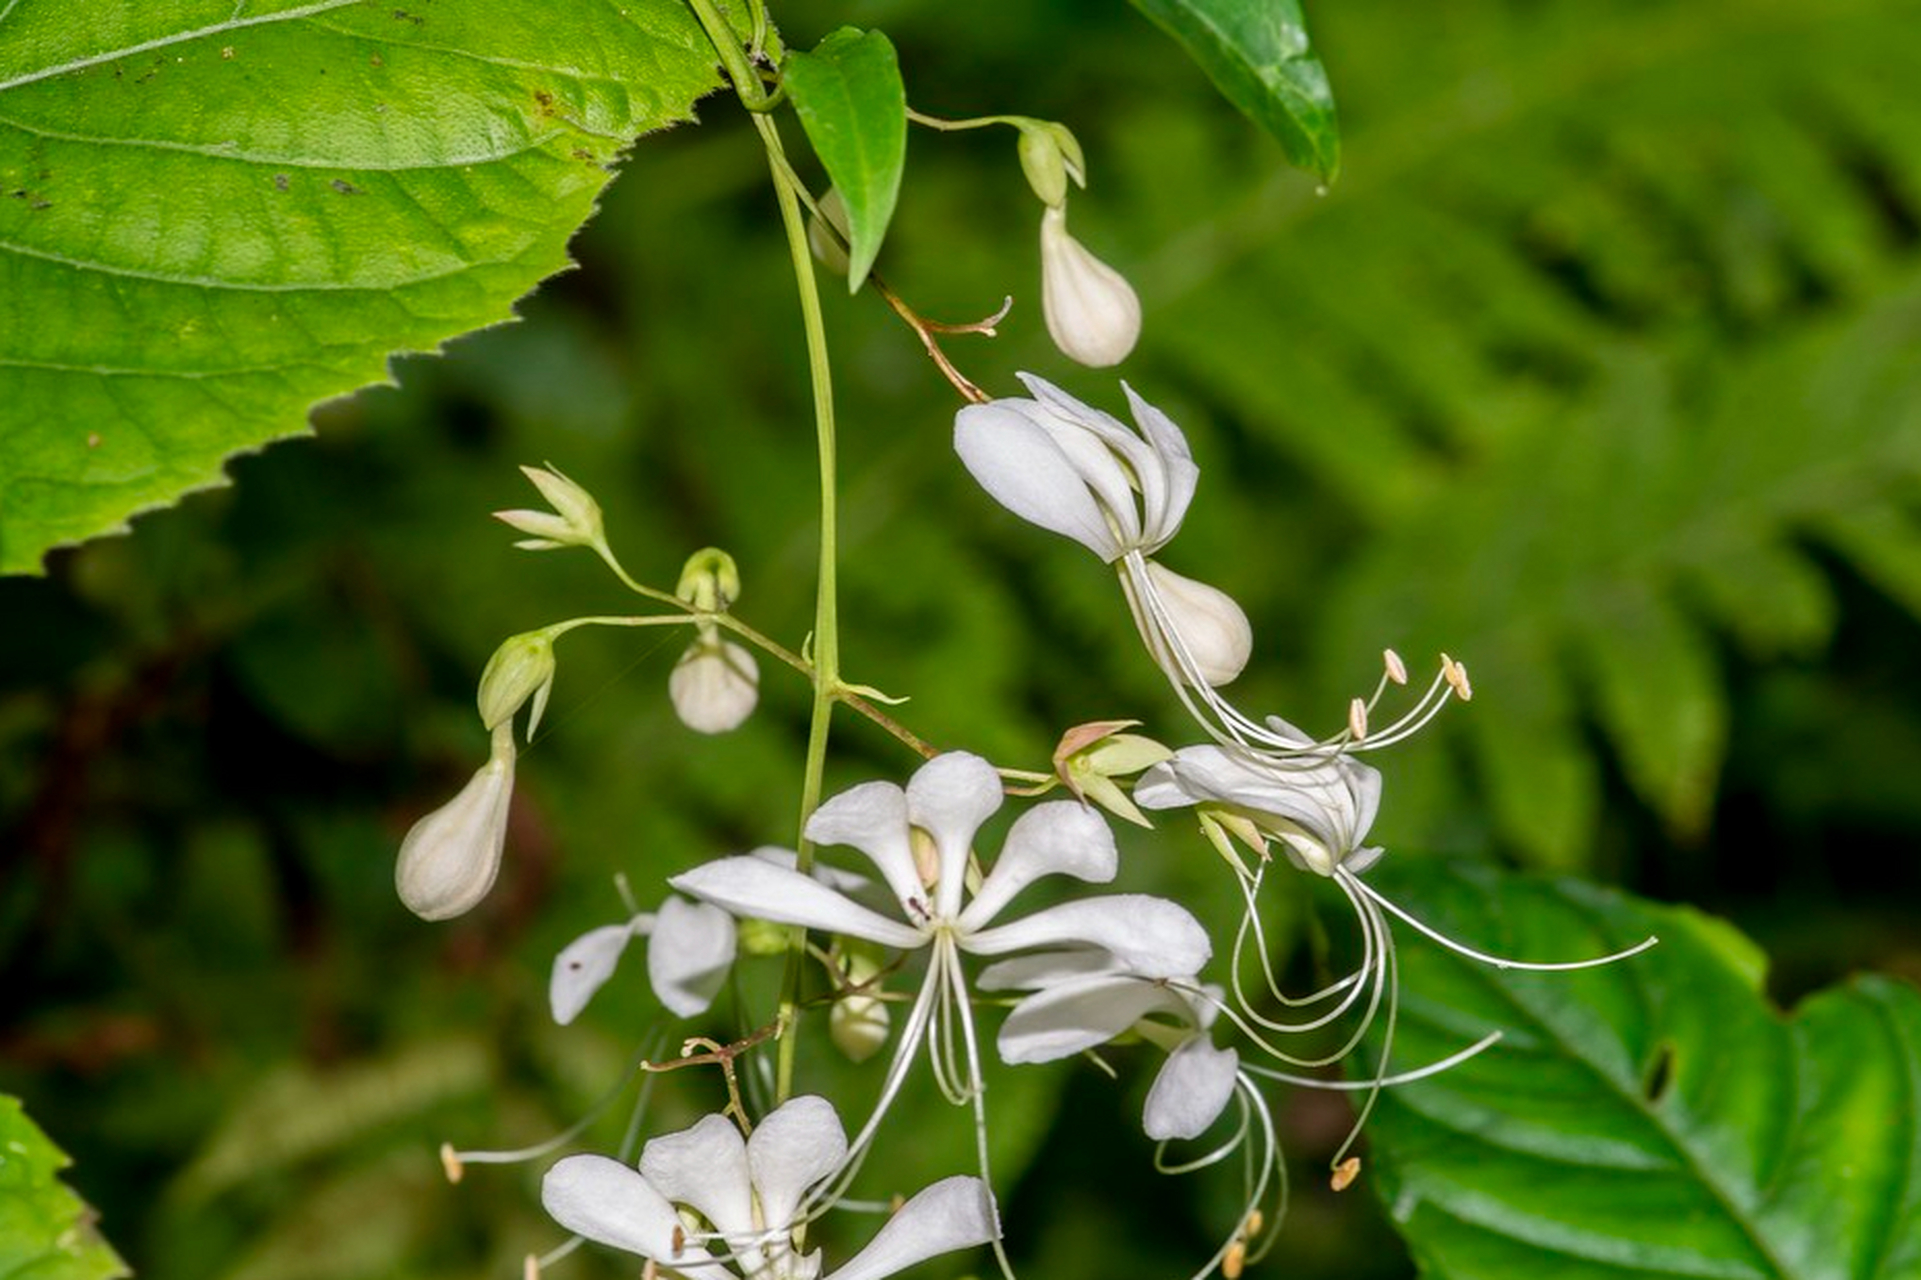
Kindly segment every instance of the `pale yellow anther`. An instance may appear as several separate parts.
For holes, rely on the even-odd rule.
[[[1221,1273],[1225,1280],[1238,1280],[1243,1271],[1246,1259],[1246,1247],[1243,1241],[1236,1239],[1229,1246],[1222,1260]]]
[[[1365,740],[1368,730],[1368,716],[1366,704],[1360,697],[1351,699],[1348,716],[1348,726],[1351,737],[1357,743]]]
[[[673,1230],[670,1243],[672,1255],[677,1257],[685,1250],[686,1240],[684,1228],[677,1223]]]
[[[1388,678],[1397,685],[1405,685],[1408,680],[1408,674],[1404,663],[1396,651],[1390,648],[1383,651],[1383,661]]]
[[[450,1184],[459,1184],[464,1174],[464,1166],[451,1143],[443,1143],[438,1151],[445,1175]]]
[[[658,1264],[649,1257],[645,1262],[642,1273],[642,1280],[658,1280],[659,1274]]]
[[[540,1269],[538,1257],[532,1254],[525,1255],[523,1266],[523,1280],[539,1280],[540,1274]]]
[[[1264,1214],[1258,1209],[1252,1209],[1248,1214],[1242,1229],[1243,1237],[1251,1238],[1259,1234],[1264,1226]]]
[[[941,868],[940,851],[931,834],[918,827],[910,827],[910,845],[918,875],[924,887],[932,890],[940,880]]]
[[[1465,666],[1444,653],[1442,657],[1442,669],[1444,678],[1457,697],[1464,702],[1472,700],[1472,689]]]
[[[1353,1183],[1360,1173],[1361,1161],[1358,1156],[1350,1156],[1335,1168],[1330,1179],[1330,1187],[1336,1192],[1343,1191]]]

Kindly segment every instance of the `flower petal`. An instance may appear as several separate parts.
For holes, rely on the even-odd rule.
[[[1152,486],[1142,480],[1144,541],[1148,550],[1155,549],[1169,541],[1179,529],[1197,487],[1199,472],[1183,432],[1167,415],[1144,400],[1124,381],[1122,385],[1135,419],[1158,461],[1162,483]]]
[[[791,1225],[806,1191],[838,1171],[846,1157],[848,1146],[845,1130],[832,1103],[816,1095],[801,1095],[790,1100],[764,1117],[747,1142],[746,1152],[753,1186],[760,1203],[763,1221],[771,1230]]]
[[[637,923],[647,917],[637,917],[636,921],[596,928],[576,939],[556,956],[551,972],[549,993],[552,1016],[559,1025],[569,1025],[597,991],[612,975]]]
[[[891,1216],[871,1242],[827,1280],[879,1280],[942,1253],[988,1243],[1000,1235],[992,1194],[980,1178],[957,1175],[937,1182],[922,1190]]]
[[[694,1208],[730,1239],[745,1238],[756,1231],[746,1146],[736,1126],[722,1115],[710,1114],[688,1129],[650,1139],[643,1148],[639,1168],[647,1183],[666,1200]]]
[[[1074,801],[1055,801],[1036,806],[1022,815],[1008,832],[1000,854],[958,922],[963,931],[972,931],[986,924],[1022,889],[1039,877],[1061,873],[1089,883],[1111,882],[1118,870],[1118,853],[1111,830],[1097,812]]]
[[[660,908],[648,948],[647,963],[650,982],[662,1005],[678,1017],[691,1018],[705,1011],[718,993],[736,954],[736,930],[733,918],[720,908],[669,895]]]
[[[986,819],[1002,806],[1004,794],[999,775],[987,761],[971,753],[956,751],[943,754],[921,766],[910,779],[906,792],[908,822],[932,835],[940,859],[940,879],[937,888],[936,911],[943,918],[951,918],[959,913],[961,892],[973,839]]]
[[[911,949],[924,945],[928,938],[918,931],[857,904],[815,880],[749,854],[715,860],[670,879],[669,884],[678,891],[718,906],[738,917],[762,919],[861,938],[894,948]]]
[[[1001,1058],[1009,1064],[1039,1063],[1068,1057],[1112,1040],[1152,1012],[1167,1011],[1186,1018],[1189,1009],[1181,998],[1155,982],[1132,975],[1111,973],[1064,981],[1045,988],[1017,1004],[1002,1023],[996,1042]]]
[[[983,990],[1038,990],[1070,979],[1119,972],[1113,956],[1098,948],[1086,947],[1033,953],[995,962],[985,967],[976,977],[975,986]]]
[[[1033,524],[1079,542],[1109,563],[1124,552],[1081,474],[1046,431],[1007,400],[962,408],[955,417],[955,449],[966,467],[987,493],[1012,513]]]
[[[565,1157],[548,1170],[542,1183],[542,1200],[547,1211],[564,1229],[603,1244],[636,1253],[698,1280],[731,1280],[731,1272],[711,1262],[702,1247],[687,1242],[676,1254],[673,1241],[684,1229],[674,1208],[639,1172],[621,1162],[599,1155],[581,1154]]]
[[[1226,1107],[1234,1092],[1239,1059],[1233,1049],[1216,1049],[1205,1036],[1197,1035],[1172,1052],[1156,1079],[1145,1102],[1143,1119],[1146,1136],[1157,1141],[1196,1139],[1212,1125]]]
[[[1203,926],[1183,907],[1161,898],[1135,893],[1076,900],[1046,909],[1007,924],[961,937],[961,949],[978,955],[998,955],[1037,947],[1091,945],[1106,949],[1125,967],[1148,978],[1175,978],[1196,975],[1211,956],[1211,945]]]
[[[915,863],[908,834],[908,804],[905,792],[893,783],[876,781],[860,784],[825,801],[815,812],[804,827],[807,839],[823,845],[850,845],[865,854],[875,865],[901,904],[925,896]]]

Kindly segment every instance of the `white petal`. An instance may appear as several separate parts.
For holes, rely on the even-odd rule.
[[[647,962],[650,982],[662,1005],[678,1017],[691,1018],[705,1011],[719,991],[736,954],[736,930],[733,918],[720,908],[669,896],[660,908],[648,947]]]
[[[856,786],[825,801],[805,824],[806,838],[822,845],[849,845],[869,856],[900,903],[924,897],[908,834],[908,806],[905,791],[890,782],[870,782]]]
[[[620,1162],[603,1156],[584,1154],[565,1157],[547,1171],[542,1184],[542,1201],[548,1213],[566,1230],[607,1245],[633,1252],[701,1280],[728,1280],[730,1274],[725,1268],[709,1263],[709,1254],[700,1246],[687,1242],[677,1254],[674,1250],[675,1234],[684,1230],[675,1209],[640,1173]]]
[[[550,1006],[554,1020],[562,1026],[571,1023],[598,989],[610,978],[634,930],[631,923],[605,926],[590,931],[571,943],[556,956],[550,978]]]
[[[831,888],[850,895],[867,888],[872,882],[863,876],[816,861],[809,875]],[[750,855],[790,869],[797,869],[799,857],[795,851],[775,846],[762,846],[750,851]]]
[[[649,1140],[641,1151],[640,1172],[659,1194],[674,1203],[692,1206],[726,1236],[738,1238],[755,1232],[749,1169],[743,1139],[733,1123],[719,1114],[710,1114],[689,1128]]]
[[[1145,979],[1121,974],[1104,974],[1051,985],[1018,1003],[1003,1022],[996,1041],[1001,1058],[1009,1064],[1038,1063],[1067,1057],[1105,1043],[1126,1031],[1151,1012],[1164,1011],[1186,1016],[1187,1004],[1167,988]]]
[[[746,854],[713,861],[669,880],[674,889],[725,909],[737,917],[762,919],[858,937],[890,947],[912,949],[928,941],[922,933],[859,905],[813,879]]]
[[[732,731],[745,721],[754,709],[758,696],[758,667],[751,653],[740,645],[726,641],[717,643],[697,642],[684,652],[669,677],[670,698],[680,721],[699,733],[716,734]]]
[[[906,792],[907,815],[911,824],[928,832],[933,837],[940,861],[940,880],[936,891],[937,912],[944,918],[952,918],[957,912],[972,842],[983,822],[1003,805],[1004,794],[999,775],[987,761],[971,753],[956,751],[943,754],[921,766],[910,779]]]
[[[1134,491],[1157,502],[1166,489],[1162,464],[1152,448],[1113,416],[1091,406],[1035,375],[1023,373],[1017,375],[1035,396],[1040,423],[1078,471],[1115,526],[1121,542],[1128,548],[1142,547],[1144,539],[1140,507]]]
[[[1006,401],[961,408],[955,419],[955,448],[966,468],[991,497],[1020,518],[1080,543],[1109,563],[1124,551],[1078,471],[1044,429]]]
[[[962,930],[973,931],[987,924],[1016,894],[1036,878],[1061,873],[1092,884],[1112,881],[1118,869],[1118,853],[1111,830],[1098,812],[1075,801],[1057,801],[1039,805],[1025,812],[1008,832],[1001,851],[978,892],[958,920]]]
[[[1179,529],[1197,486],[1199,474],[1183,432],[1168,416],[1137,395],[1124,381],[1123,388],[1135,419],[1158,459],[1165,483],[1152,489],[1143,481],[1144,550],[1152,551],[1170,540]]]
[[[879,1280],[942,1253],[988,1243],[1000,1235],[991,1193],[978,1177],[958,1176],[940,1180],[921,1191],[890,1217],[870,1243],[832,1275],[827,1280]]]
[[[1144,1107],[1144,1131],[1149,1138],[1159,1141],[1196,1139],[1212,1125],[1232,1099],[1239,1059],[1233,1049],[1219,1050],[1199,1034],[1172,1052],[1151,1088]]]
[[[975,987],[984,990],[1037,990],[1071,979],[1115,972],[1119,969],[1110,953],[1097,948],[1082,948],[1033,953],[995,962],[982,969],[975,979]]]
[[[453,799],[416,822],[403,839],[395,870],[396,889],[405,906],[425,920],[436,921],[459,916],[474,907],[491,889],[501,864],[512,792],[515,758],[511,723],[505,722],[495,728],[492,756]]]
[[[847,1156],[846,1132],[832,1104],[817,1095],[804,1095],[793,1098],[766,1116],[755,1129],[746,1146],[753,1187],[760,1201],[763,1221],[770,1230],[786,1227],[793,1222],[805,1191],[836,1173]]]
[[[1150,895],[1126,894],[1075,900],[1040,911],[1021,919],[961,938],[962,949],[974,954],[995,955],[1040,947],[1091,945],[1106,949],[1127,968],[1148,978],[1175,978],[1197,974],[1211,956],[1211,945],[1203,928],[1191,914],[1176,904]]]

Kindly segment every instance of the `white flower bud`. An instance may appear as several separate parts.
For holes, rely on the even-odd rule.
[[[531,699],[533,704],[527,731],[530,740],[543,712],[552,687],[556,665],[550,636],[543,630],[512,636],[497,649],[484,670],[478,687],[477,702],[483,725],[490,730],[510,719]]]
[[[758,670],[752,654],[738,644],[705,637],[686,649],[669,678],[669,693],[677,714],[684,724],[700,733],[720,734],[738,727],[752,713],[758,698]]]
[[[396,889],[405,906],[424,919],[436,922],[466,913],[488,893],[496,877],[502,857],[511,796],[515,757],[511,725],[503,723],[494,730],[492,757],[451,801],[417,821],[404,838],[396,866]]]
[[[1251,655],[1252,631],[1245,614],[1230,596],[1207,584],[1180,575],[1153,560],[1146,561],[1146,580],[1158,598],[1158,609],[1133,600],[1137,623],[1150,652],[1170,673],[1187,680],[1187,665],[1175,660],[1161,616],[1169,619],[1194,670],[1209,687],[1229,683],[1241,673]]]
[[[1067,232],[1065,207],[1049,207],[1043,214],[1041,233],[1043,305],[1047,327],[1056,346],[1068,357],[1091,367],[1106,367],[1120,363],[1132,350],[1141,330],[1141,307],[1135,292],[1121,274],[1093,256]]]
[[[515,544],[521,549],[545,550],[574,545],[596,547],[604,541],[602,515],[597,503],[587,491],[551,467],[537,468],[522,466],[522,471],[554,508],[553,512],[514,510],[494,512],[494,516],[514,529],[534,536]]]

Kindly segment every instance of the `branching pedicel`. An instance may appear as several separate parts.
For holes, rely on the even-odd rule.
[[[739,957],[771,952],[785,963],[782,1006],[769,1024],[729,1046],[689,1040],[679,1060],[650,1071],[719,1064],[732,1099],[726,1111],[646,1143],[638,1160],[569,1154],[546,1173],[544,1204],[575,1240],[527,1267],[532,1274],[585,1238],[642,1256],[648,1268],[698,1279],[816,1280],[824,1264],[806,1245],[808,1224],[851,1201],[867,1153],[887,1137],[889,1113],[923,1051],[939,1092],[971,1113],[977,1169],[943,1177],[900,1206],[863,1249],[829,1275],[840,1280],[877,1280],[941,1252],[987,1244],[1012,1280],[991,1190],[986,1074],[975,992],[1015,992],[994,1040],[1004,1064],[1043,1064],[1135,1039],[1165,1054],[1142,1114],[1157,1170],[1176,1174],[1240,1158],[1246,1190],[1229,1234],[1193,1274],[1234,1276],[1275,1241],[1287,1191],[1267,1090],[1282,1085],[1364,1092],[1355,1126],[1330,1163],[1337,1190],[1360,1170],[1350,1150],[1379,1090],[1446,1070],[1494,1044],[1496,1031],[1442,1061],[1398,1074],[1389,1071],[1400,984],[1390,916],[1458,954],[1502,968],[1567,969],[1620,961],[1654,942],[1593,959],[1533,963],[1484,954],[1425,926],[1361,879],[1383,851],[1364,844],[1381,802],[1382,774],[1358,756],[1405,740],[1470,688],[1464,666],[1443,655],[1435,679],[1404,714],[1378,731],[1369,726],[1382,697],[1408,675],[1391,650],[1373,694],[1352,700],[1341,732],[1316,740],[1277,716],[1250,717],[1221,694],[1253,655],[1253,628],[1229,595],[1160,563],[1197,493],[1200,471],[1178,425],[1123,383],[1136,429],[1027,373],[1027,397],[992,398],[959,373],[899,296],[873,280],[966,401],[953,423],[956,454],[988,494],[1018,517],[1082,544],[1113,569],[1141,644],[1208,742],[1171,750],[1120,719],[1067,729],[1048,770],[1000,769],[966,751],[937,752],[877,704],[891,700],[840,678],[834,575],[833,437],[825,350],[799,205],[836,212],[805,197],[765,115],[758,117],[794,258],[816,383],[823,482],[821,591],[812,646],[795,654],[735,616],[742,575],[724,551],[696,551],[672,592],[638,583],[614,556],[592,495],[551,468],[526,471],[553,509],[498,512],[530,551],[585,547],[658,612],[574,618],[507,640],[482,676],[478,704],[493,754],[464,790],[407,834],[395,876],[403,902],[427,920],[455,917],[481,901],[500,867],[514,764],[513,720],[526,709],[530,737],[555,682],[557,640],[582,626],[689,626],[693,637],[668,681],[677,715],[699,733],[726,733],[752,714],[760,677],[753,649],[810,680],[816,696],[797,849],[764,848],[683,871],[656,912],[640,912],[622,884],[626,920],[587,932],[555,959],[549,992],[555,1020],[569,1023],[608,979],[634,937],[648,937],[648,974],[665,1010],[684,1019],[702,1015]],[[1043,205],[1043,297],[1048,329],[1066,355],[1095,366],[1124,360],[1141,327],[1134,290],[1065,233],[1067,184],[1085,185],[1085,158],[1063,125],[1007,115],[951,123],[913,115],[933,128],[1015,127],[1024,173]],[[1201,921],[1178,903],[1136,892],[1080,896],[1003,920],[1014,899],[1040,878],[1106,885],[1120,873],[1116,842],[1098,807],[1146,827],[1151,813],[1189,808],[1234,877],[1242,906],[1223,972],[1207,980],[1216,949]],[[1278,984],[1259,909],[1276,848],[1291,867],[1332,881],[1355,914],[1361,957],[1352,971],[1305,995]],[[857,1062],[894,1039],[866,1118],[849,1141],[833,1103],[790,1091],[794,1039],[820,1026],[805,1011],[826,1004],[831,1040]],[[921,761],[904,786],[873,780],[818,803],[833,707],[866,715]],[[774,105],[707,0],[692,0],[750,109]],[[773,1049],[775,1102],[756,1123],[736,1087],[735,1060]],[[1008,793],[1037,796],[1060,786],[1074,797],[1025,808],[991,858],[975,842]],[[1384,1011],[1378,1054],[1358,1082],[1300,1074],[1348,1058]],[[858,851],[879,881],[815,860],[821,846]],[[845,225],[816,220],[812,235],[826,258],[845,247]],[[450,1175],[465,1161],[548,1155],[546,1144],[524,1153],[447,1153]],[[1202,1155],[1171,1161],[1167,1145],[1199,1141]],[[1332,1050],[1296,1046],[1345,1025]],[[897,1030],[888,1002],[906,1000]]]

